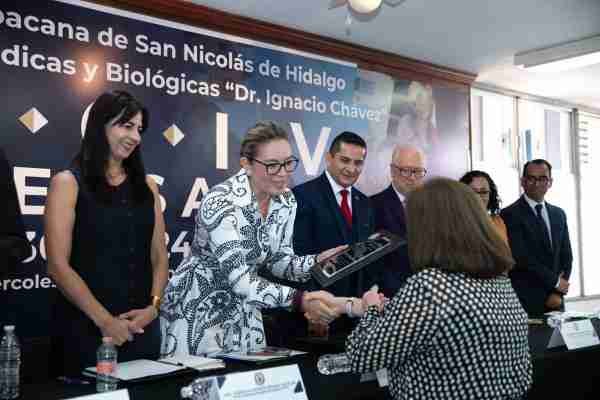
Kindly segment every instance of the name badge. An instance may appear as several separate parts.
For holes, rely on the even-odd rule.
[[[360,383],[367,382],[377,380],[379,387],[385,387],[389,385],[388,371],[384,368],[375,372],[362,373],[360,379]]]
[[[95,394],[77,397],[75,398],[69,398],[72,400],[129,400],[130,398],[127,390],[123,389],[115,391],[108,392]]]
[[[208,378],[206,382],[211,388],[206,391],[211,395],[205,397],[208,399],[215,400],[249,399],[272,400],[290,399],[291,400],[308,400],[302,378],[299,369],[297,365],[288,365],[272,368],[243,372]]]

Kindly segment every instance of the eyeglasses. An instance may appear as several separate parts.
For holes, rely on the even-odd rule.
[[[286,172],[290,173],[295,171],[299,164],[299,160],[297,158],[293,157],[289,159],[282,162],[264,162],[254,158],[248,157],[248,159],[256,162],[264,166],[268,175],[276,175],[280,172],[283,167]]]
[[[427,170],[423,168],[417,168],[401,167],[397,166],[394,164],[390,164],[391,166],[397,170],[400,174],[402,176],[406,178],[413,176],[416,178],[422,178],[427,175]]]
[[[552,179],[546,176],[542,176],[536,177],[538,176],[525,175],[525,179],[528,184],[533,185],[539,184],[544,185],[544,186],[549,184],[551,180]]]

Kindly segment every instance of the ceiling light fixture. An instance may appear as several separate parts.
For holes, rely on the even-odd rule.
[[[355,11],[359,13],[363,13],[365,14],[373,12],[381,6],[382,0],[348,0],[348,5]]]
[[[329,5],[329,9],[333,9],[341,6],[348,5],[350,9],[359,14],[368,14],[373,13],[379,9],[383,2],[392,7],[395,7],[405,2],[407,0],[331,0]]]
[[[529,71],[540,72],[558,72],[582,67],[595,64],[600,64],[600,35],[595,36],[542,49],[529,51],[516,54],[514,58],[514,64],[519,67]]]

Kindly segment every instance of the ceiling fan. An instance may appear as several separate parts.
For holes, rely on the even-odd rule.
[[[395,7],[405,2],[407,0],[331,0],[329,5],[329,9],[332,9],[343,6],[347,4],[350,9],[355,12],[361,14],[368,14],[373,12],[377,10],[384,3],[391,7]]]

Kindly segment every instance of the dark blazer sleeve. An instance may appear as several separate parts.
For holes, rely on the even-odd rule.
[[[293,247],[296,255],[305,255],[318,253],[313,245],[314,241],[313,234],[314,228],[313,226],[315,221],[313,207],[303,187],[294,187],[293,192],[297,202],[297,210],[294,222]]]
[[[552,292],[555,287],[558,280],[558,274],[552,270],[552,265],[543,265],[531,248],[529,235],[524,222],[524,216],[521,216],[516,207],[509,209],[503,209],[501,215],[507,227],[510,247],[514,258],[517,264],[516,267],[519,271],[514,272],[526,272],[536,277],[539,282],[543,285],[545,291],[548,293]]]
[[[562,209],[559,209],[563,217],[564,228],[563,239],[560,244],[561,248],[560,249],[559,266],[560,270],[564,273],[564,278],[568,280],[570,276],[572,269],[572,263],[573,259],[569,233],[566,215]]]
[[[30,246],[26,236],[19,205],[16,189],[12,175],[10,166],[1,148],[0,150],[0,262],[11,264],[18,263],[30,255]]]

